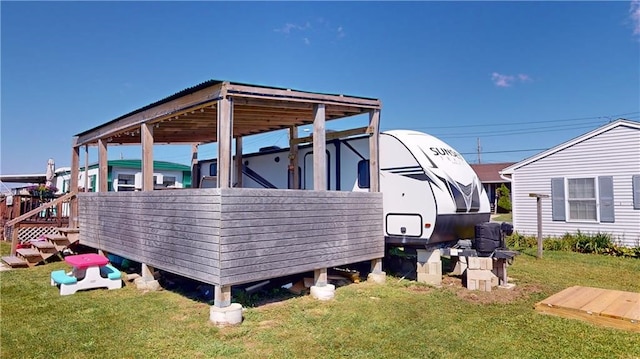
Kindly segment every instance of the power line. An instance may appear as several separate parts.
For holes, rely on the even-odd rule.
[[[549,149],[547,148],[537,148],[535,149],[527,149],[509,150],[489,151],[482,151],[482,154],[488,154],[505,153],[524,152],[539,151],[543,151]],[[460,154],[465,155],[469,155],[478,154],[475,152],[462,152]]]
[[[458,128],[478,127],[499,126],[510,126],[530,124],[564,122],[573,121],[596,120],[604,120],[611,121],[612,118],[619,118],[623,116],[639,114],[640,111],[631,112],[611,115],[596,116],[577,118],[562,119],[552,120],[530,121],[526,123],[509,122],[505,123],[474,124],[464,125],[438,126],[418,127],[413,127],[416,129],[435,129]],[[632,117],[638,117],[637,115]]]

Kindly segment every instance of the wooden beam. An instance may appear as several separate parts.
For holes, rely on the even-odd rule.
[[[242,167],[243,161],[242,154],[243,138],[239,135],[235,140],[235,183],[234,187],[242,188],[243,184],[242,179],[243,181]]]
[[[99,188],[96,189],[96,191],[101,192],[108,192],[108,155],[107,144],[104,139],[98,139],[98,164],[99,162],[98,178]]]
[[[356,105],[362,107],[380,108],[380,100],[367,98],[346,96],[342,95],[323,94],[306,92],[287,89],[282,89],[262,87],[229,83],[226,87],[227,92],[234,97],[249,97],[271,99],[278,102],[281,101],[306,102],[319,103],[328,104],[328,103]]]
[[[289,128],[289,146],[290,150],[289,157],[289,175],[291,179],[291,189],[299,189],[300,178],[300,173],[298,169],[298,157],[299,149],[296,141],[298,137],[298,129],[295,125]]]
[[[332,132],[326,134],[324,140],[329,141],[333,139],[341,138],[368,133],[369,127],[362,127],[358,128],[352,129],[347,130]],[[309,143],[313,142],[314,135],[310,135],[312,136],[307,136],[295,139],[294,143],[297,144]]]
[[[80,148],[77,144],[77,139],[78,138],[74,137],[72,143],[71,169],[70,180],[70,192],[73,193],[78,191],[79,161],[79,152]],[[77,197],[72,197],[70,204],[69,227],[78,227],[78,206]]]
[[[367,132],[371,135],[369,139],[370,160],[369,164],[370,178],[370,192],[380,192],[379,181],[379,132],[380,110],[374,110],[370,112],[369,125]]]
[[[177,113],[182,113],[187,109],[194,107],[202,107],[211,106],[220,96],[221,88],[223,84],[217,84],[159,105],[150,108],[144,111],[139,112],[126,117],[119,120],[110,122],[79,135],[77,142],[78,145],[84,145],[85,143],[94,142],[99,138],[106,138],[129,127],[138,126],[146,122],[172,117]]]
[[[142,191],[153,191],[154,187],[153,178],[153,145],[154,141],[153,136],[153,125],[145,123],[141,125],[142,157]]]
[[[192,144],[191,147],[191,164],[192,188],[197,188],[199,187],[200,177],[200,173],[198,165],[198,149],[199,145],[197,144]]]
[[[219,188],[230,188],[231,157],[232,115],[232,104],[230,98],[223,98],[218,101],[217,137],[218,141],[217,181]]]
[[[325,104],[318,104],[314,106],[314,121],[313,144],[313,168],[314,190],[320,190],[322,191],[327,190],[327,175],[326,152],[325,115]]]

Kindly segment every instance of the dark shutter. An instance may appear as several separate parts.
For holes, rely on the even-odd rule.
[[[598,177],[599,201],[600,222],[609,223],[614,223],[615,221],[614,209],[613,188],[613,177],[609,176],[602,176]]]
[[[552,178],[551,181],[552,205],[552,221],[566,221],[565,202],[564,178]]]
[[[640,209],[640,175],[633,175],[632,178],[633,204],[633,208],[636,209]]]

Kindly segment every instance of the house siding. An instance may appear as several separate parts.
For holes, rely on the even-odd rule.
[[[537,231],[536,199],[528,196],[532,193],[551,195],[551,179],[561,177],[590,177],[613,176],[614,223],[578,221],[552,221],[552,203],[551,198],[542,199],[543,236],[560,236],[568,232],[573,233],[580,231],[586,233],[610,233],[620,245],[640,246],[640,210],[634,209],[633,204],[632,175],[640,174],[640,129],[620,125],[521,167],[515,169],[512,176],[512,191],[514,227],[520,234],[535,235]]]

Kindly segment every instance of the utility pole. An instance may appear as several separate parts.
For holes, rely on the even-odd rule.
[[[477,160],[478,164],[481,164],[481,150],[480,139],[478,136],[477,141]]]

